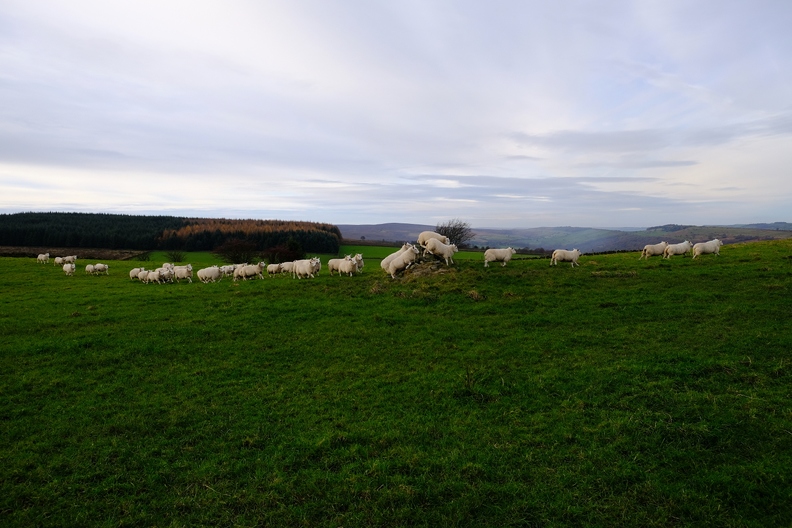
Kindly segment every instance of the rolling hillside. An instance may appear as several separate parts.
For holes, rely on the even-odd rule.
[[[502,247],[555,249],[560,248],[577,248],[586,253],[625,250],[640,250],[644,245],[664,240],[672,243],[687,240],[697,242],[718,238],[726,244],[739,242],[784,239],[792,237],[792,224],[780,222],[773,224],[759,224],[755,227],[747,226],[687,226],[672,224],[653,227],[638,231],[628,231],[579,227],[545,227],[521,229],[473,229],[476,234],[472,244],[479,247]],[[343,238],[348,241],[386,242],[397,243],[416,240],[419,233],[425,230],[434,230],[435,226],[429,225],[398,223],[371,225],[339,225]]]

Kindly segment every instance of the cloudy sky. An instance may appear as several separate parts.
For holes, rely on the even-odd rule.
[[[566,225],[604,227],[792,221],[792,3],[787,0],[530,1],[339,0],[99,1],[1,0],[0,5],[0,212],[69,211],[305,220],[347,224],[398,222],[434,224],[458,217],[477,227],[529,227]]]

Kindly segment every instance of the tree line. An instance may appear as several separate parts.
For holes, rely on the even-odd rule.
[[[309,252],[338,254],[342,234],[337,226],[325,223],[271,220],[243,220],[90,213],[29,212],[25,213],[0,214],[0,246],[30,246],[151,250],[211,251],[231,241],[243,241],[252,245],[258,250],[263,251],[273,247],[298,244],[302,249]]]

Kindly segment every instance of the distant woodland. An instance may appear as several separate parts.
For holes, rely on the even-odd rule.
[[[29,213],[0,214],[0,246],[25,246],[156,250],[210,251],[231,241],[243,241],[254,244],[260,250],[297,243],[306,252],[338,254],[342,234],[338,227],[331,224],[308,222],[272,220],[242,220],[174,217],[85,213]]]

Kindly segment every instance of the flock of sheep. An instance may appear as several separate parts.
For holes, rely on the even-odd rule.
[[[712,254],[719,255],[719,250],[723,243],[717,238],[710,241],[693,244],[687,240],[683,242],[675,244],[669,244],[665,241],[652,245],[646,245],[643,249],[639,260],[643,258],[647,259],[652,256],[657,255],[663,255],[663,258],[669,258],[674,255],[683,255],[691,251],[694,259],[703,254]]]
[[[233,277],[233,281],[262,278],[265,270],[269,276],[280,274],[291,274],[293,278],[314,278],[322,268],[319,257],[297,261],[266,265],[263,261],[256,265],[236,264],[204,268],[197,271],[197,278],[204,283],[220,281],[223,277]],[[419,234],[417,245],[407,243],[399,250],[385,257],[381,263],[381,268],[393,278],[416,262],[423,249],[423,256],[429,254],[444,259],[446,265],[453,264],[453,255],[459,250],[447,237],[432,231],[425,231]],[[691,252],[694,259],[703,254],[718,254],[723,242],[717,239],[694,244],[687,240],[677,244],[669,244],[665,241],[644,247],[638,260],[648,259],[652,256],[661,255],[666,258]],[[156,269],[134,268],[129,272],[130,279],[148,283],[160,283],[187,280],[192,284],[193,270],[191,263],[181,267],[166,263]],[[335,272],[351,276],[362,271],[364,264],[362,253],[330,260],[326,264],[331,276]],[[516,252],[512,247],[498,249],[487,249],[484,253],[484,266],[488,267],[490,262],[501,262],[504,267]],[[558,249],[552,252],[551,266],[561,262],[570,262],[572,267],[579,266],[578,259],[583,253],[577,249],[569,250]],[[76,255],[54,258],[54,265],[60,265],[67,276],[72,276],[76,269]],[[87,264],[84,272],[91,274],[109,274],[109,266],[103,263]],[[50,259],[49,252],[37,256],[37,263],[48,263]]]

